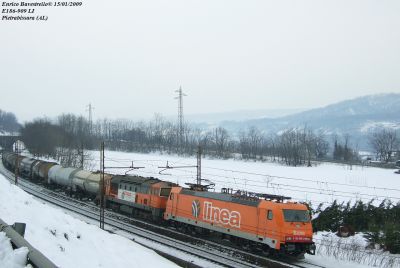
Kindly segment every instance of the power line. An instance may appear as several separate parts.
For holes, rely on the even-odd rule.
[[[307,187],[296,185],[269,182],[247,179],[238,178],[234,177],[214,174],[202,173],[205,175],[215,177],[219,177],[233,179],[236,186],[241,185],[253,187],[263,187],[266,185],[259,185],[267,182],[267,187],[271,187],[272,190],[277,191],[284,190],[294,192],[304,193],[317,194],[335,197],[356,198],[360,199],[369,200],[374,199],[378,201],[382,201],[386,199],[392,199],[399,200],[400,198],[396,197],[358,192],[341,191],[339,190],[318,188],[312,187]],[[276,178],[310,182],[317,183],[328,186],[330,185],[341,185],[357,187],[357,186],[348,184],[336,183],[332,183],[318,180],[316,181],[308,179],[293,178],[278,176],[273,176],[265,174],[238,171],[226,169],[216,168],[209,168],[218,170],[234,172],[238,173],[255,175],[260,176],[264,176],[270,178]],[[366,186],[362,187],[376,190],[386,190],[391,188],[373,187]],[[194,172],[186,170],[176,170],[187,173],[192,174],[192,179],[195,175]],[[212,179],[214,181],[223,184],[227,184],[230,182]],[[160,175],[153,172],[144,172],[149,174]],[[148,163],[148,165],[156,167],[156,165]],[[254,182],[257,184],[250,184],[247,182]],[[396,191],[399,189],[392,189],[391,190]],[[245,182],[237,182],[237,180]],[[307,189],[305,190],[299,190],[301,189]],[[109,160],[113,161],[112,159]],[[313,190],[315,191],[308,191]]]
[[[392,199],[399,200],[399,197],[388,196],[358,192],[341,191],[339,190],[310,187],[288,184],[276,183],[259,181],[255,180],[238,178],[214,174],[203,173],[203,175],[214,177],[219,177],[233,179],[237,188],[240,185],[247,187],[247,186],[254,187],[264,187],[263,183],[267,183],[267,187],[275,191],[284,190],[294,192],[316,194],[324,195],[329,196],[351,198],[355,197],[359,199],[369,200],[374,199],[378,201],[382,201],[386,199]],[[179,172],[183,172],[191,174],[193,179],[196,173],[186,170],[176,170]],[[229,181],[224,181],[212,179],[212,180],[221,184],[229,184]],[[149,174],[160,175],[154,172],[145,172]],[[305,180],[308,181],[315,182],[319,183],[320,181]],[[328,186],[329,183],[323,182],[322,184]],[[250,184],[247,182],[254,182],[257,184]],[[376,189],[380,188],[372,187],[368,187],[372,189]],[[150,164],[148,165],[156,167],[155,165]],[[301,189],[307,189],[305,190],[299,190]],[[308,191],[313,190],[315,191]]]
[[[316,180],[300,178],[289,177],[283,176],[279,176],[267,174],[258,173],[242,171],[227,169],[211,167],[203,166],[204,169],[212,169],[217,170],[234,173],[259,176],[270,178],[272,178],[290,180],[316,183],[328,185],[328,184],[333,185],[352,187],[369,189],[376,190],[392,191],[396,191],[400,192],[400,189],[384,187],[379,187],[362,185],[358,185],[343,183],[331,182],[320,180]],[[206,173],[202,173],[205,175],[221,177],[228,178],[236,178],[234,177],[227,176],[216,174]],[[258,181],[249,179],[245,179],[248,181],[256,182],[260,182]],[[186,164],[187,163],[181,162],[178,163]],[[243,180],[244,179],[238,178],[235,179]],[[168,161],[172,163],[174,162]],[[153,160],[156,161],[158,160]]]
[[[400,197],[395,197],[372,194],[369,194],[357,192],[350,192],[342,191],[327,189],[314,188],[310,187],[305,187],[296,185],[273,183],[269,183],[269,189],[273,190],[274,192],[284,190],[299,193],[303,193],[316,194],[334,197],[355,198],[358,200],[366,200],[371,201],[369,200],[373,199],[377,201],[382,201],[392,199],[400,200]],[[234,181],[236,187],[244,186],[245,190],[248,187],[264,187],[265,185],[256,184],[252,184],[246,183],[251,180],[243,182],[238,182]],[[220,180],[212,179],[212,181],[223,185],[225,184],[229,184],[229,182]],[[299,188],[304,189],[310,189],[316,191],[303,190],[299,190]],[[186,173],[189,171],[182,170],[178,170]],[[257,181],[251,181],[254,182],[259,182]]]
[[[299,181],[308,182],[312,182],[316,183],[327,184],[345,186],[361,188],[375,189],[380,190],[400,191],[400,189],[392,188],[380,187],[376,187],[361,185],[357,185],[342,183],[338,183],[325,181],[308,179],[296,178],[291,177],[279,176],[274,175],[257,173],[240,171],[234,170],[225,169],[210,167],[206,167],[204,168],[219,170],[228,172],[244,174],[260,176],[272,178],[282,179]]]

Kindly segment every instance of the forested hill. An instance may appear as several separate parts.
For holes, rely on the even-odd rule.
[[[310,110],[295,114],[278,118],[266,118],[243,121],[239,122],[231,121],[225,121],[220,125],[231,131],[236,131],[247,127],[254,126],[261,130],[268,132],[275,133],[291,128],[301,128],[306,126],[315,130],[320,130],[329,135],[343,135],[348,134],[355,140],[361,139],[359,145],[366,145],[366,138],[369,134],[377,129],[383,128],[400,129],[400,94],[383,94],[366,96],[344,101],[324,107]]]

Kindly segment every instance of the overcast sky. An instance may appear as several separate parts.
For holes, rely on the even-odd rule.
[[[181,85],[187,96],[184,100],[184,113],[191,114],[249,109],[314,108],[362,95],[400,91],[400,1],[349,1],[336,1],[199,0],[195,1],[187,0],[112,0],[85,0],[82,8],[40,8],[50,19],[46,22],[0,22],[0,109],[14,112],[21,121],[44,115],[51,117],[64,113],[85,114],[86,104],[93,103],[95,118],[135,118],[148,117],[156,113],[173,116],[177,110],[176,91]]]

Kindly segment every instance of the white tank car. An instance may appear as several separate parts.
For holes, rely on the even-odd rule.
[[[72,190],[75,192],[79,191],[83,192],[87,192],[85,185],[89,177],[92,173],[88,171],[84,170],[80,170],[73,175],[71,179],[72,179]]]
[[[80,170],[73,175],[72,178],[73,191],[80,191],[93,195],[97,195],[98,191],[99,193],[99,188],[101,177],[100,173],[94,173],[82,170]],[[105,179],[111,175],[105,174]]]
[[[67,187],[71,187],[72,185],[72,180],[71,182],[72,177],[71,175],[79,171],[81,169],[73,168],[64,168],[60,165],[56,165],[51,168],[50,168],[48,176],[48,182]]]

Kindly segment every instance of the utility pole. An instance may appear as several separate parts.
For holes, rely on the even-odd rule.
[[[101,173],[100,192],[100,228],[104,230],[104,207],[104,165],[104,158],[105,160],[104,153],[104,142],[101,143],[100,158],[100,169]]]
[[[202,151],[200,146],[198,146],[197,159],[197,185],[200,186],[201,184],[201,157]]]
[[[175,99],[178,99],[178,145],[181,150],[183,145],[184,131],[184,125],[183,106],[183,97],[188,95],[183,93],[182,89],[180,86],[179,90],[174,91],[178,93],[178,97],[175,97]]]
[[[14,148],[17,155],[16,154],[15,165],[15,185],[18,185],[18,176],[19,160],[20,157],[19,152],[20,154],[19,149],[19,140],[17,140],[14,145],[15,145],[15,148]]]
[[[129,169],[125,174],[130,171],[133,170],[143,168],[145,167],[134,167],[133,164],[133,160],[131,166],[119,167],[105,167],[105,155],[104,142],[105,141],[101,142],[100,157],[100,170],[101,174],[100,181],[100,190],[99,188],[100,194],[100,228],[104,230],[105,214],[104,215],[105,207],[105,169]]]
[[[84,166],[84,150],[83,141],[81,144],[81,153],[80,151],[81,155],[81,164],[80,165],[83,170]]]
[[[89,130],[89,134],[93,133],[92,132],[92,128],[93,112],[94,108],[91,104],[90,102],[89,105],[87,107],[88,114],[89,128],[90,128]]]
[[[202,186],[201,169],[201,158],[202,150],[200,146],[198,146],[197,159],[197,165],[177,166],[170,166],[168,162],[168,160],[166,166],[159,166],[158,168],[163,169],[159,171],[159,174],[164,175],[171,175],[169,174],[161,173],[165,171],[165,170],[177,168],[193,168],[193,167],[197,168],[196,184],[190,183],[186,183],[186,185],[189,185],[192,189],[199,190],[205,190],[210,186],[215,184],[203,185]]]

